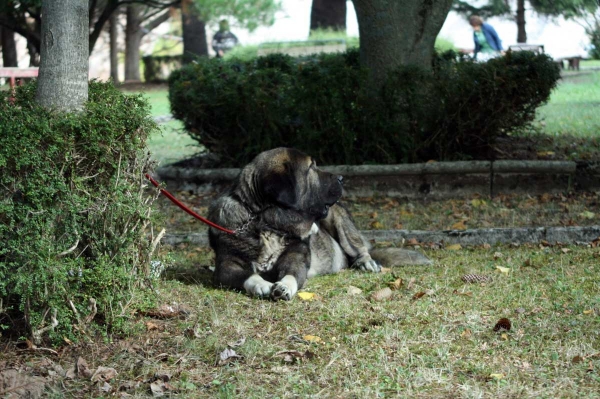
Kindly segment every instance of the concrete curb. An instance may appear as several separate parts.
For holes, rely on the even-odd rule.
[[[600,164],[568,161],[545,161],[502,160],[498,161],[475,161],[443,162],[391,165],[347,165],[325,166],[321,169],[345,176],[345,195],[362,197],[385,194],[390,197],[444,199],[455,197],[467,197],[476,194],[492,197],[501,193],[532,194],[565,192],[575,190],[588,191],[600,189]],[[156,170],[158,178],[166,182],[169,189],[201,192],[220,191],[239,175],[240,168],[208,169],[167,165]]]
[[[405,230],[366,230],[361,233],[368,239],[375,242],[399,242],[415,238],[418,242],[429,243],[458,244],[465,246],[488,244],[492,245],[499,244],[518,244],[547,242],[552,244],[559,243],[569,244],[588,243],[600,238],[600,225],[595,226],[575,227],[548,227],[526,228],[499,228],[439,231]],[[208,233],[179,233],[166,234],[161,243],[167,245],[175,245],[186,243],[202,246],[208,246]]]

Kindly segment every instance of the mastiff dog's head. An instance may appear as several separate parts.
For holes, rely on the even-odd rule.
[[[238,195],[256,212],[273,205],[296,212],[314,220],[319,220],[326,217],[330,207],[342,197],[342,177],[320,170],[313,159],[309,156],[298,150],[287,148],[277,148],[260,154],[242,170],[238,187]]]

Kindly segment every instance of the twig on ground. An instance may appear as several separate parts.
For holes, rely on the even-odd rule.
[[[57,319],[57,310],[53,308],[53,312],[51,316],[51,324],[45,327],[39,329],[32,332],[32,336],[34,344],[38,344],[42,342],[42,334],[57,327],[59,323]]]

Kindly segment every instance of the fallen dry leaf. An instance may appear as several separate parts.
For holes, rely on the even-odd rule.
[[[578,355],[573,357],[572,362],[574,364],[580,363],[584,361],[584,358],[581,356]]]
[[[461,334],[461,338],[470,338],[472,334],[472,331],[469,329],[465,329]]]
[[[467,226],[466,228],[465,221],[463,220],[460,221],[455,223],[450,227],[454,230],[466,230]]]
[[[28,375],[24,373],[21,373],[15,369],[8,369],[0,371],[0,396],[8,398],[41,398],[45,389],[46,379],[41,377]]]
[[[390,298],[392,294],[392,290],[388,287],[378,290],[371,294],[371,299],[375,301],[382,301]]]
[[[93,374],[91,370],[90,370],[86,361],[81,357],[79,357],[76,362],[76,367],[77,375],[78,375],[85,378],[90,378]]]
[[[391,282],[388,283],[388,284],[391,290],[397,290],[401,288],[403,284],[403,279],[401,278],[399,278]]]
[[[295,350],[284,350],[286,351],[281,351],[275,354],[275,356],[282,357],[284,362],[289,363],[294,363],[299,360],[304,359],[309,360],[314,358],[315,354],[307,350],[303,353]]]
[[[480,207],[484,207],[486,205],[486,201],[481,199],[476,199],[478,198],[471,200],[471,205],[476,208]]]
[[[360,288],[350,285],[347,289],[347,293],[351,295],[358,295],[362,293],[363,292]]]
[[[418,292],[413,295],[412,299],[415,300],[419,299],[426,295],[426,292]]]
[[[376,230],[380,230],[384,229],[384,225],[381,222],[377,221],[373,221],[370,225],[371,228]]]
[[[163,397],[167,393],[170,391],[173,391],[173,387],[168,383],[164,381],[160,380],[156,380],[150,384],[150,389],[153,396],[154,397]]]
[[[446,246],[446,248],[444,249],[448,250],[455,251],[463,249],[461,248],[463,247],[459,244],[451,244],[453,245]]]
[[[406,241],[405,245],[410,246],[415,246],[420,245],[420,244],[416,238],[410,238],[410,239]]]
[[[322,340],[319,336],[311,335],[304,335],[303,338],[305,341],[317,343],[320,342],[322,342]]]
[[[493,331],[497,332],[498,331],[510,331],[511,329],[511,323],[509,319],[507,318],[502,318],[498,320],[493,329]]]
[[[230,348],[227,348],[221,352],[218,357],[215,365],[220,366],[228,363],[234,360],[243,358],[243,356],[237,354],[234,350]]]
[[[308,292],[298,292],[297,295],[300,299],[305,300],[310,300],[314,299],[315,295],[314,293]]]
[[[149,331],[158,330],[160,326],[155,323],[151,322],[146,322],[145,324],[148,332]]]
[[[508,274],[510,270],[510,268],[500,266],[496,266],[496,269],[500,271],[500,272],[504,274]]]
[[[91,381],[94,382],[101,381],[99,382],[109,381],[118,375],[117,371],[113,368],[99,366],[91,377]]]
[[[493,380],[494,379],[498,380],[504,378],[504,374],[500,373],[494,373],[490,374],[490,376]]]
[[[391,273],[392,269],[390,268],[382,267],[381,269],[381,273],[384,274]]]
[[[232,348],[238,347],[244,344],[246,340],[246,337],[241,337],[241,338],[234,342],[229,342],[228,345],[231,349]]]
[[[500,252],[495,252],[493,255],[494,260],[495,260],[499,259],[503,257],[503,254]]]

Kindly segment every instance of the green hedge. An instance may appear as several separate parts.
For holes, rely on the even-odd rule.
[[[90,333],[96,323],[86,323],[85,318],[91,314],[89,307],[91,298],[97,302],[96,319],[104,326],[100,331],[119,330],[123,321],[131,316],[130,302],[135,288],[149,275],[149,241],[143,231],[150,221],[150,205],[153,199],[142,188],[143,174],[150,166],[145,144],[148,134],[155,129],[147,102],[140,95],[126,96],[109,84],[90,82],[89,100],[83,112],[73,114],[46,110],[35,104],[35,82],[18,88],[14,105],[8,99],[9,92],[0,92],[0,237],[0,328],[12,328],[21,320],[28,331],[19,333],[29,335],[50,324],[55,313],[58,326],[47,331],[52,340],[72,339],[83,331]]]
[[[473,63],[451,51],[437,56],[431,70],[405,66],[392,72],[376,102],[366,95],[366,72],[359,67],[358,50],[350,50],[343,54],[324,54],[306,58],[294,58],[279,54],[260,57],[251,61],[214,59],[200,61],[173,72],[169,80],[169,95],[173,116],[183,121],[191,136],[209,150],[221,156],[224,165],[240,167],[261,151],[278,146],[291,146],[306,151],[325,164],[392,163],[479,158],[488,156],[495,139],[499,136],[524,127],[533,120],[536,108],[547,100],[559,77],[559,70],[549,57],[528,52],[517,52],[483,63]]]

